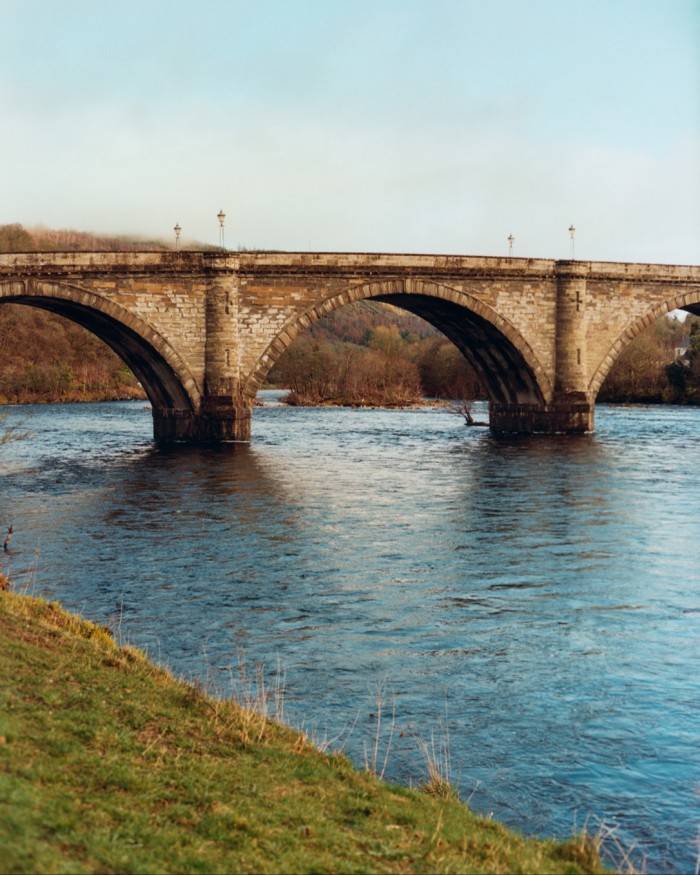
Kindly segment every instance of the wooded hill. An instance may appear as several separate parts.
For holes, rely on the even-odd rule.
[[[289,388],[290,404],[402,405],[418,402],[424,397],[471,400],[485,397],[478,379],[458,349],[427,322],[398,308],[368,300],[342,308],[316,323],[296,341],[269,374],[269,384]],[[63,318],[32,307],[6,304],[0,307],[0,403],[110,399],[146,397],[128,368],[105,344],[79,326]],[[690,316],[684,322],[665,316],[627,346],[599,393],[600,401],[700,403],[700,319]],[[74,230],[28,229],[19,224],[0,225],[0,252],[57,251],[123,251],[169,249],[165,242],[124,237],[104,237]],[[676,351],[689,344],[688,353],[679,360]]]
[[[31,229],[26,229],[19,223],[0,225],[0,253],[11,253],[43,251],[126,251],[163,250],[169,248],[161,241],[134,238],[125,236],[111,237],[100,236],[92,233],[72,230],[53,230],[41,226]]]

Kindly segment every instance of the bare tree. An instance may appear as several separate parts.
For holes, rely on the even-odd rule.
[[[466,426],[488,426],[488,422],[478,421],[474,420],[472,413],[473,406],[473,402],[467,399],[463,399],[451,403],[448,409],[449,413],[463,417]]]
[[[463,417],[465,421],[465,425],[469,426],[474,424],[472,413],[473,402],[464,399],[450,403],[449,412],[455,415],[458,415]]]
[[[0,447],[13,442],[25,439],[30,435],[30,432],[23,430],[21,421],[13,423],[8,422],[9,417],[7,413],[0,413]]]

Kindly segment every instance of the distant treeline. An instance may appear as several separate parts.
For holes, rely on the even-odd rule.
[[[19,223],[0,225],[0,253],[49,251],[114,251],[163,250],[169,248],[161,241],[123,237],[106,237],[87,232],[71,230],[54,230],[42,227],[26,229]]]
[[[700,404],[700,319],[689,314],[683,322],[672,316],[664,316],[635,338],[623,351],[611,370],[598,395],[598,400],[606,402]]]
[[[66,319],[35,308],[21,305],[3,304],[0,308],[0,403],[33,403],[51,401],[80,401],[113,400],[128,398],[145,398],[145,394],[129,369],[112,350],[96,337],[78,325]]]
[[[485,394],[477,376],[458,349],[432,326],[418,317],[392,306],[369,301],[348,305],[317,322],[292,345],[269,374],[270,382],[290,389],[288,403],[301,405],[330,404],[381,406],[394,406],[416,403],[427,396],[435,398],[484,398]]]
[[[457,348],[427,322],[398,308],[369,300],[344,307],[314,324],[289,349],[269,374],[268,383],[289,388],[288,403],[302,405],[329,404],[392,406],[416,403],[425,398],[478,400],[486,397],[479,379]],[[64,400],[90,400],[145,396],[126,365],[100,340],[69,320],[31,307],[7,304],[0,307],[0,403]],[[612,369],[599,394],[600,401],[623,402],[700,404],[700,319],[689,315],[685,322],[664,316],[627,346]],[[108,237],[70,230],[28,229],[19,224],[0,225],[0,252],[45,251],[126,251],[169,248],[161,242]]]

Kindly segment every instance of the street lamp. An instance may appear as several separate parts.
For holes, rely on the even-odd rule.
[[[512,257],[513,244],[515,239],[514,235],[512,233],[508,236],[509,250],[509,257]]]
[[[224,224],[226,216],[222,208],[217,215],[220,225],[220,247],[223,251],[224,247]]]
[[[175,239],[175,246],[176,252],[179,248],[179,241],[181,229],[178,222],[174,227]]]
[[[571,255],[572,261],[575,257],[575,242],[574,238],[576,229],[572,223],[568,229],[570,235],[571,241]]]

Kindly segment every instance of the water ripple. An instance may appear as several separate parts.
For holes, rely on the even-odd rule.
[[[623,844],[636,841],[648,858],[648,871],[693,871],[699,815],[700,751],[697,710],[700,693],[700,538],[699,411],[675,408],[598,408],[595,436],[497,439],[437,410],[394,411],[316,410],[270,406],[255,411],[253,445],[236,449],[160,452],[150,445],[150,413],[139,404],[39,407],[31,413],[32,441],[10,446],[3,474],[2,510],[14,522],[16,551],[2,560],[14,579],[104,622],[117,623],[124,636],[187,675],[224,677],[241,650],[273,672],[279,659],[286,669],[287,717],[330,737],[343,735],[345,750],[361,762],[377,685],[396,701],[398,734],[390,757],[390,778],[409,782],[425,779],[417,742],[447,722],[455,776],[471,805],[527,832],[567,836],[590,817],[618,827]]]

